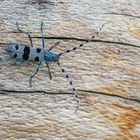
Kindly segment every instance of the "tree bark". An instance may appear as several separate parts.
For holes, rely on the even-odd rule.
[[[95,139],[100,140],[140,140],[140,8],[140,4],[139,0],[126,0],[120,1],[110,0],[106,1],[102,0],[97,1],[89,0],[74,1],[70,0],[17,0],[1,0],[0,3],[0,79],[0,135],[1,139],[9,140],[24,139],[29,140],[33,139],[38,140],[40,139],[45,140],[59,139],[64,140],[68,139],[73,140],[91,140]],[[33,86],[29,88],[29,78],[34,73],[36,63],[26,62],[22,65],[12,65],[8,62],[13,61],[3,49],[8,44],[14,42],[21,43],[30,46],[29,40],[26,35],[18,32],[15,24],[18,20],[20,28],[30,33],[33,38],[34,47],[42,47],[40,25],[42,20],[44,24],[45,44],[46,50],[58,41],[62,42],[52,51],[58,53],[66,51],[87,40],[96,33],[103,24],[104,26],[97,38],[86,45],[60,58],[60,62],[74,83],[80,100],[79,110],[75,113],[76,105],[76,99],[72,94],[72,90],[64,76],[56,63],[49,63],[53,78],[50,80],[46,66],[42,65],[40,70],[33,80]]]

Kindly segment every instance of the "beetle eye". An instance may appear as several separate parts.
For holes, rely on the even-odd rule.
[[[54,58],[54,56],[52,56],[52,61]]]

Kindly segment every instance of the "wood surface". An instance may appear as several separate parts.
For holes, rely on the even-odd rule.
[[[78,1],[74,0],[1,0],[0,3],[0,139],[3,140],[62,140],[140,140],[140,0],[100,0],[96,1],[92,0],[82,0]],[[10,60],[9,56],[3,49],[8,43],[15,42],[30,45],[28,38],[23,34],[18,32],[15,25],[17,20],[21,28],[29,32],[33,38],[34,47],[41,47],[41,37],[40,26],[42,19],[44,23],[45,47],[47,49],[58,41],[62,42],[52,51],[57,52],[62,52],[73,47],[83,41],[88,39],[97,32],[103,23],[105,25],[96,40],[91,42],[80,49],[74,52],[61,57],[61,63],[74,82],[80,99],[80,107],[78,111],[74,113],[76,105],[75,98],[72,94],[71,88],[55,63],[49,65],[52,73],[53,79],[49,80],[48,70],[43,64],[41,69],[34,79],[32,88],[29,87],[29,78],[35,71],[35,63],[26,63],[22,65],[13,65],[9,64]]]

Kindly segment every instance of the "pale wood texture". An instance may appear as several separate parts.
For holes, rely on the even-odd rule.
[[[140,0],[100,0],[96,1],[92,0],[81,0],[79,1],[73,0],[2,0],[0,2],[0,88],[0,140],[13,140],[20,139],[25,140],[65,140],[69,139],[74,140],[140,140]],[[17,42],[30,45],[28,40],[25,35],[17,32],[15,22],[19,21],[21,28],[30,32],[33,37],[37,37],[41,37],[40,28],[40,24],[43,19],[44,23],[44,32],[46,38],[52,37],[57,39],[45,39],[45,43],[46,49],[58,41],[62,41],[54,51],[59,52],[69,49],[80,43],[76,38],[83,39],[87,39],[95,33],[103,23],[105,25],[96,42],[92,42],[80,49],[68,55],[61,57],[61,62],[73,80],[78,91],[80,102],[80,109],[74,114],[75,101],[75,97],[71,95],[72,91],[60,71],[56,64],[49,64],[54,78],[50,81],[48,76],[48,72],[45,66],[42,66],[40,71],[33,81],[33,87],[29,89],[28,82],[29,78],[35,69],[35,64],[26,64],[19,66],[14,66],[7,63],[10,59],[6,52],[2,49],[6,43]],[[41,47],[41,39],[34,38],[34,47]],[[74,38],[72,39],[65,39],[67,38]]]

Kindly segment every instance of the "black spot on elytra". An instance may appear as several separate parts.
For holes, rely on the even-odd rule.
[[[67,53],[71,51],[69,50],[66,51]]]
[[[84,45],[82,44],[79,45],[80,47]]]
[[[18,50],[19,46],[18,48],[18,43],[15,47],[16,50]]]
[[[35,58],[35,61],[39,61],[39,57],[37,55]]]
[[[73,91],[76,91],[75,87],[74,89],[73,87]]]
[[[16,52],[13,57],[16,58],[17,56]]]
[[[41,49],[40,48],[36,48],[37,53],[40,53]]]
[[[23,55],[21,56],[23,56],[23,60],[28,60],[30,52],[30,47],[26,47],[26,45],[23,51]]]

